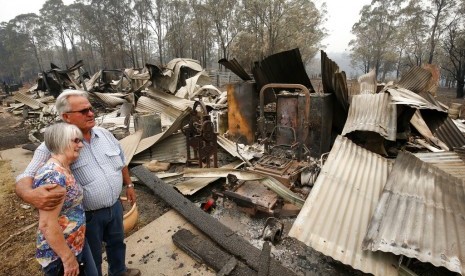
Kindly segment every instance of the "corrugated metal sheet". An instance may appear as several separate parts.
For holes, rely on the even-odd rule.
[[[269,56],[260,62],[255,62],[255,66],[252,70],[254,78],[257,83],[258,92],[264,85],[271,83],[302,84],[311,91],[315,91],[306,72],[299,49],[296,48],[291,50],[278,53]]]
[[[102,93],[96,92],[92,92],[91,94],[96,96],[102,101],[106,104],[111,107],[115,107],[124,103],[128,103],[127,102],[126,100],[119,97],[117,97],[121,95],[119,94]]]
[[[367,74],[362,75],[358,78],[358,82],[360,85],[360,94],[375,94],[377,90],[376,72],[375,69],[370,70]]]
[[[369,222],[373,214],[390,170],[389,162],[384,158],[358,146],[345,137],[338,136],[323,168],[312,190],[289,233],[292,236],[324,254],[364,272],[376,275],[398,275],[395,267],[396,259],[394,255],[381,252],[362,251],[361,245]]]
[[[145,138],[140,141],[137,149],[136,150],[135,154],[138,154],[147,149],[178,131],[182,126],[183,121],[185,117],[189,115],[191,110],[190,108],[187,108],[180,116],[176,118],[175,122],[165,131],[163,132],[150,137]]]
[[[169,77],[169,79],[167,87],[166,87],[169,91],[173,93],[176,91],[178,80],[180,77],[180,72],[182,67],[186,67],[191,69],[191,70],[199,72],[203,70],[202,66],[200,65],[199,61],[193,59],[181,58],[178,58],[171,60],[165,67],[163,71],[163,75]]]
[[[450,270],[463,274],[465,270],[462,265],[465,257],[465,186],[463,180],[456,178],[429,164],[425,163],[409,153],[401,152],[397,158],[375,212],[363,243],[363,248],[401,254],[425,262],[429,262],[436,266],[444,266]]]
[[[321,49],[321,63],[322,81],[324,93],[333,93],[336,97],[337,101],[346,113],[347,112],[349,105],[348,89],[346,80],[346,76],[344,71],[340,71],[339,66],[335,62],[328,58],[327,54]]]
[[[390,93],[392,97],[393,104],[397,104],[406,105],[418,109],[427,109],[439,111],[444,113],[443,109],[431,103],[427,100],[421,96],[409,90],[402,88],[398,88],[390,86],[382,90],[389,93]]]
[[[20,92],[16,92],[13,97],[15,100],[20,102],[32,108],[33,109],[37,109],[47,107],[47,105],[35,99],[33,99],[30,97]]]
[[[392,141],[396,141],[397,119],[397,111],[396,106],[391,104],[390,95],[387,93],[380,93],[378,94],[366,94],[356,95],[352,97],[352,101],[350,106],[347,120],[343,130],[342,135],[355,131],[370,131],[378,133],[386,139]]]
[[[143,132],[144,131],[140,130],[131,135],[127,136],[119,141],[124,153],[125,159],[125,165],[127,166],[131,161],[139,143],[141,139]]]
[[[180,133],[176,133],[168,137],[164,140],[158,143],[144,151],[136,155],[133,159],[133,163],[142,163],[149,162],[152,160],[157,160],[162,162],[177,163],[185,163],[187,159],[186,138],[184,134]]]
[[[219,177],[211,177],[207,178],[193,178],[180,183],[175,184],[174,187],[180,192],[184,195],[192,195],[209,184],[221,178]],[[242,164],[242,162],[240,161],[235,161],[231,163],[221,167],[222,168],[236,168]],[[208,171],[208,167],[207,169],[203,169]]]
[[[446,115],[438,114],[431,114],[429,115],[422,113],[424,117],[426,123],[434,135],[438,137],[442,141],[451,149],[457,147],[461,147],[465,145],[465,137],[462,133],[454,123],[451,118]]]
[[[163,114],[173,121],[182,113],[182,111],[178,109],[171,106],[166,105],[155,100],[144,96],[143,96],[139,98],[135,111],[141,113],[159,113]]]
[[[419,93],[427,90],[431,80],[432,76],[431,72],[427,70],[417,66],[413,66],[407,73],[403,74],[400,80],[397,85],[404,88],[414,92]]]
[[[460,157],[458,153],[448,151],[450,152],[423,153],[419,153],[413,154],[418,158],[424,162],[429,163],[437,167],[445,172],[450,174],[455,177],[465,179],[465,163]]]
[[[263,153],[263,150],[259,152],[255,151],[244,150],[244,147],[242,146],[239,147],[239,154],[237,151],[236,144],[230,140],[222,136],[217,136],[217,144],[219,145],[230,154],[233,156],[238,158],[242,160],[241,156],[247,160],[249,160],[253,159],[255,154],[259,153]],[[251,147],[247,147],[248,150]]]
[[[219,60],[218,63],[224,66],[240,77],[241,79],[245,81],[249,80],[253,80],[252,79],[244,69],[234,57],[232,60],[222,59]]]
[[[177,97],[171,94],[170,94],[160,91],[153,87],[149,87],[147,93],[148,96],[168,106],[171,106],[180,110],[184,110],[187,107],[193,107],[194,101],[189,100]]]

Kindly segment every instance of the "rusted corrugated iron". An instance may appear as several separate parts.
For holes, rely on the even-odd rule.
[[[251,82],[244,82],[242,83],[230,84],[227,86],[228,108],[228,114],[229,134],[231,140],[250,145],[254,143],[255,139],[255,134],[257,130],[257,117],[256,112],[258,104],[258,95],[255,91],[255,84]]]
[[[252,71],[256,82],[257,82],[257,89],[260,90],[265,85],[271,83],[300,84],[305,86],[312,92],[314,91],[313,87],[307,74],[301,57],[300,50],[298,48],[278,53],[269,56],[260,62],[256,62]]]
[[[247,73],[244,69],[238,62],[234,57],[232,60],[222,59],[219,60],[218,63],[224,66],[228,69],[230,70],[238,76],[243,80],[245,81],[252,80],[252,79]]]
[[[415,258],[423,262],[429,262],[436,266],[443,266],[452,271],[463,274],[465,270],[462,264],[465,260],[465,248],[464,244],[465,238],[465,186],[463,180],[454,177],[435,167],[420,160],[410,153],[401,152],[396,160],[367,231],[366,236],[363,241],[363,248],[378,251],[391,252],[397,255],[404,255],[411,258]]]
[[[417,66],[413,66],[407,73],[403,74],[400,80],[397,85],[404,88],[417,93],[427,91],[432,75],[428,70],[422,68]]]
[[[377,94],[366,94],[356,95],[352,97],[352,102],[350,106],[347,120],[341,135],[345,135],[355,131],[369,131],[378,133],[386,139],[392,141],[396,141],[397,110],[395,105],[391,104],[390,94],[386,93],[381,93]]]
[[[395,266],[397,262],[394,255],[379,252],[363,251],[361,245],[364,235],[390,171],[390,164],[386,159],[356,145],[345,137],[338,136],[323,168],[311,192],[290,231],[289,236],[294,237],[320,252],[366,273],[371,273],[375,275],[398,275]]]

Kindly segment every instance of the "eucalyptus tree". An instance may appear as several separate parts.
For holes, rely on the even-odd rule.
[[[62,0],[47,0],[43,5],[40,11],[41,16],[49,28],[51,32],[58,40],[60,44],[63,60],[64,65],[70,65],[69,63],[68,52],[66,44],[65,23],[66,13],[65,6]]]
[[[117,47],[113,49],[107,49],[111,52],[113,59],[113,65],[116,67],[127,67],[126,58],[132,58],[132,66],[136,67],[137,60],[130,54],[135,51],[134,46],[134,40],[136,37],[137,28],[134,28],[134,15],[133,6],[134,4],[132,0],[120,0],[118,1],[106,1],[104,8],[108,19],[107,26],[110,34],[108,34]],[[128,42],[132,45],[127,45],[126,42]]]
[[[258,60],[275,53],[297,47],[300,48],[304,62],[308,62],[316,53],[325,35],[324,30],[322,26],[324,18],[324,10],[319,10],[312,1],[306,0],[267,0],[263,1],[255,0],[243,0],[242,20],[244,25],[234,43],[232,54],[239,56],[244,64],[252,64],[252,62]]]
[[[148,12],[151,20],[148,20],[148,24],[154,32],[157,38],[157,42],[159,63],[163,65],[164,59],[164,55],[165,51],[164,49],[166,29],[165,27],[166,25],[166,2],[162,0],[140,0],[144,2]]]
[[[172,0],[167,3],[167,19],[166,24],[167,32],[165,37],[170,54],[171,58],[176,57],[186,57],[188,53],[190,37],[192,36],[192,32],[188,24],[191,20],[193,16],[192,11],[189,6],[187,0]]]
[[[453,12],[456,7],[456,3],[455,0],[426,0],[427,3],[425,7],[425,13],[427,17],[430,21],[429,48],[428,63],[432,65],[433,61],[436,47],[444,31],[453,19]]]
[[[25,50],[32,53],[37,63],[37,68],[41,71],[43,71],[41,52],[42,47],[46,47],[48,43],[47,42],[50,37],[44,31],[43,25],[38,15],[34,13],[20,14],[9,22],[13,32],[14,31],[27,37],[27,44],[23,45]]]
[[[214,26],[215,36],[217,42],[219,46],[220,53],[219,58],[229,59],[230,51],[230,47],[232,42],[236,37],[242,27],[241,22],[242,19],[241,14],[243,11],[243,6],[241,2],[237,0],[207,0],[207,3]]]
[[[15,25],[10,22],[8,23],[3,23],[0,27],[0,54],[1,58],[0,67],[0,74],[5,81],[5,78],[8,82],[19,81],[22,79],[22,70],[33,57],[27,49],[29,44],[29,38],[27,34],[21,33],[15,31]]]
[[[80,32],[80,16],[83,8],[83,4],[78,3],[74,3],[64,7],[64,33],[70,43],[73,56],[73,62],[78,62],[78,50],[76,45],[79,32]]]
[[[456,82],[456,98],[464,98],[465,70],[465,34],[464,21],[460,16],[447,27],[443,41],[442,45],[448,59],[445,63],[441,66],[443,70],[450,74]]]
[[[365,5],[360,12],[360,20],[354,24],[352,28],[352,33],[357,37],[349,43],[354,53],[351,57],[356,58],[362,53],[365,59],[368,59],[369,69],[375,68],[377,78],[382,68],[383,70],[383,79],[386,74],[392,67],[393,59],[395,50],[392,43],[396,33],[396,29],[398,25],[398,18],[401,7],[402,0],[390,0],[386,1],[380,0],[372,0],[371,5]]]
[[[191,23],[191,30],[196,34],[192,37],[191,46],[191,57],[200,61],[200,63],[203,67],[207,67],[207,63],[208,63],[211,52],[213,41],[213,22],[210,9],[209,3],[205,0],[189,0],[190,5],[193,9],[193,17]]]
[[[428,33],[430,28],[427,21],[422,1],[418,0],[411,0],[407,6],[402,11],[401,16],[402,24],[399,25],[398,32],[406,44],[405,47],[405,57],[403,61],[408,67],[415,66],[420,66],[428,60],[428,49],[429,47],[427,41]]]

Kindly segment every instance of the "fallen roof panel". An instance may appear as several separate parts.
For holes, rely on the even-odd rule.
[[[135,132],[135,133],[124,138],[119,141],[124,153],[125,158],[126,160],[125,165],[127,166],[130,162],[133,157],[139,143],[141,139],[143,133],[142,129]]]
[[[16,92],[13,97],[15,100],[20,102],[32,108],[33,109],[37,109],[47,107],[47,105],[38,100],[32,98],[20,92]]]
[[[344,136],[348,133],[356,131],[369,131],[378,133],[386,139],[392,141],[396,141],[397,121],[397,110],[396,106],[391,104],[390,94],[386,93],[381,93],[377,94],[366,94],[354,95],[350,106],[347,120],[342,133]]]
[[[289,236],[294,237],[320,252],[366,273],[371,273],[375,275],[398,275],[395,268],[396,260],[394,255],[381,252],[362,251],[361,244],[371,217],[373,214],[380,195],[387,178],[390,168],[389,162],[384,158],[358,146],[345,137],[338,136],[323,168],[311,192],[290,231]]]
[[[146,150],[136,155],[133,159],[133,163],[142,163],[149,162],[153,160],[157,160],[162,162],[179,163],[185,163],[187,159],[186,140],[186,136],[182,133],[175,133],[164,140],[158,143]]]
[[[257,83],[257,89],[260,90],[265,85],[271,83],[280,83],[301,84],[308,88],[309,90],[314,91],[313,87],[306,72],[299,49],[297,48],[290,50],[277,53],[267,57],[260,62],[256,62],[252,72]]]
[[[224,66],[240,77],[241,79],[245,81],[249,80],[253,80],[252,79],[245,70],[234,57],[233,59],[229,60],[225,59],[221,59],[217,62],[220,64]]]
[[[456,178],[433,166],[422,161],[409,153],[401,152],[398,156],[385,187],[363,242],[363,248],[378,251],[391,252],[397,255],[401,254],[411,258],[416,258],[423,262],[429,262],[436,266],[443,266],[452,271],[463,274],[465,271],[462,265],[465,257],[465,186],[463,180]]]
[[[417,93],[423,92],[427,90],[431,80],[432,76],[431,72],[427,70],[417,66],[413,66],[407,73],[403,74],[400,80],[397,85],[404,88]]]
[[[424,162],[429,163],[442,170],[447,173],[451,174],[453,176],[461,179],[465,179],[465,162],[460,158],[459,154],[455,152],[448,151],[446,152],[422,153],[415,153],[415,156]]]

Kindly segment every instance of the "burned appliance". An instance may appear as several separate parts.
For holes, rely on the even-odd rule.
[[[265,153],[251,169],[274,177],[287,186],[292,186],[292,184],[300,179],[300,173],[308,166],[307,159],[309,155],[309,151],[306,143],[309,130],[310,94],[309,90],[305,86],[298,84],[267,84],[260,90],[260,116],[258,121],[258,125],[260,133],[261,141],[265,146]],[[264,92],[268,89],[280,89],[281,91],[276,94],[276,112],[274,126],[270,132],[270,120],[265,118],[264,97]],[[295,90],[297,92],[290,92],[289,89]]]
[[[183,125],[182,131],[186,137],[187,157],[186,165],[197,164],[201,169],[205,163],[206,168],[214,167],[218,167],[217,148],[217,135],[214,131],[214,126],[210,119],[207,109],[203,102],[199,101],[195,101],[191,115],[187,117],[188,121],[184,122]]]

